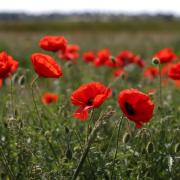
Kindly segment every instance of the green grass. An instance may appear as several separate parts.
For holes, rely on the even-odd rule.
[[[50,21],[41,20],[43,21],[16,21],[0,22],[0,30],[13,31],[36,31],[43,32],[41,31],[52,32],[61,32],[66,31],[70,32],[79,31],[80,29],[84,31],[96,31],[94,32],[103,31],[101,32],[108,31],[127,31],[131,32],[140,31],[157,31],[169,32],[167,31],[179,32],[180,30],[180,21],[176,20],[169,21],[165,20],[145,20],[139,21],[141,20],[137,20],[121,21],[123,20],[108,22],[77,22],[67,22],[54,20]]]
[[[11,178],[18,179],[71,179],[84,150],[87,139],[89,125],[93,128],[96,121],[101,113],[106,113],[112,110],[115,112],[109,118],[104,121],[106,122],[99,130],[94,139],[87,157],[80,171],[79,179],[111,179],[113,165],[113,161],[116,148],[117,134],[117,125],[122,114],[117,102],[117,95],[122,89],[131,88],[137,88],[144,92],[154,88],[157,89],[157,93],[151,97],[156,106],[152,120],[141,129],[135,129],[133,123],[124,118],[118,140],[119,144],[114,169],[114,179],[150,179],[180,179],[180,148],[179,143],[180,127],[179,123],[180,111],[180,100],[179,89],[174,87],[171,80],[167,86],[163,86],[163,100],[164,104],[162,112],[158,110],[159,103],[158,84],[159,80],[156,79],[152,82],[144,82],[142,79],[143,72],[138,68],[128,69],[129,74],[128,79],[120,79],[112,86],[113,92],[112,97],[105,102],[102,106],[94,111],[93,121],[88,121],[83,123],[73,118],[72,115],[76,108],[70,103],[70,96],[72,92],[82,84],[93,81],[97,81],[107,85],[114,80],[111,70],[107,68],[96,68],[90,64],[85,64],[80,57],[77,65],[70,66],[66,63],[58,59],[56,55],[41,50],[38,46],[38,42],[41,37],[47,33],[64,35],[70,42],[79,44],[81,48],[81,53],[89,49],[97,50],[106,47],[110,49],[115,56],[120,51],[127,48],[143,56],[149,66],[150,65],[152,55],[158,50],[164,47],[172,47],[179,56],[180,39],[178,29],[171,31],[163,30],[167,27],[172,30],[172,26],[168,23],[163,25],[159,23],[152,27],[148,26],[151,31],[147,31],[144,27],[135,23],[131,24],[125,23],[121,30],[119,25],[112,25],[113,29],[108,29],[109,25],[105,23],[91,27],[92,24],[70,25],[65,26],[52,23],[50,27],[45,23],[40,23],[39,27],[34,24],[23,23],[14,25],[6,23],[3,27],[0,24],[0,51],[5,50],[20,62],[20,68],[17,73],[13,76],[13,86],[11,92],[10,81],[8,78],[0,92],[0,171],[1,179]],[[39,79],[34,87],[35,99],[38,109],[39,118],[33,102],[30,83],[35,76],[30,60],[30,55],[35,52],[43,52],[52,55],[59,63],[62,67],[65,76],[57,80],[49,79]],[[40,98],[42,94],[47,91],[59,93],[60,98],[58,103],[47,106],[43,105]],[[23,75],[25,78],[25,83],[21,84],[19,80]],[[125,138],[128,133],[129,139]],[[130,27],[134,27],[136,32]],[[126,27],[131,28],[126,31]],[[39,124],[41,119],[42,125]]]

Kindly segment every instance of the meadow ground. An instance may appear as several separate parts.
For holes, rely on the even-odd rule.
[[[96,51],[105,48],[109,48],[113,55],[117,55],[121,50],[128,49],[142,56],[146,62],[147,66],[151,64],[151,59],[155,52],[165,47],[169,47],[173,49],[178,56],[180,56],[180,36],[178,31],[169,32],[165,30],[152,31],[144,30],[129,31],[121,30],[87,30],[78,29],[66,31],[46,31],[43,29],[36,31],[21,31],[17,28],[8,30],[1,28],[0,35],[0,51],[5,50],[19,61],[19,69],[12,77],[12,85],[8,77],[0,91],[0,171],[1,179],[71,179],[88,142],[88,135],[93,132],[94,124],[98,122],[99,116],[103,123],[95,134],[87,156],[79,172],[79,179],[180,179],[180,142],[179,138],[180,134],[180,89],[174,86],[173,82],[169,80],[168,84],[162,87],[163,104],[163,108],[159,109],[159,78],[149,81],[143,79],[143,70],[137,67],[127,66],[128,78],[119,78],[116,82],[111,69],[106,67],[95,68],[92,64],[85,64],[80,56],[78,60],[78,64],[72,64],[68,62],[61,61],[54,53],[44,51],[39,48],[38,43],[43,36],[49,34],[55,35],[59,34],[65,36],[71,44],[78,44],[80,47],[80,54],[88,50],[92,50]],[[152,89],[157,89],[156,93],[151,98],[156,105],[152,120],[148,123],[144,125],[142,129],[135,129],[134,123],[124,118],[121,125],[120,133],[118,138],[118,126],[122,113],[117,102],[117,95],[122,89],[137,88],[141,91],[146,93]],[[108,85],[113,82],[112,86],[113,92],[112,96],[101,106],[91,112],[91,120],[83,122],[73,118],[72,115],[76,108],[71,103],[70,99],[71,93],[81,85],[92,81],[96,81]],[[50,79],[39,79],[34,86],[34,96],[37,108],[34,105],[32,93],[30,84],[35,76],[30,60],[31,54],[37,52],[44,52],[54,57],[62,67],[64,76],[58,80]],[[59,99],[58,103],[47,105],[43,105],[40,98],[42,94],[47,91],[59,94]],[[102,121],[101,114],[104,118]]]

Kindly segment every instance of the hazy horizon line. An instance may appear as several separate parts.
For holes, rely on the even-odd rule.
[[[119,14],[126,15],[140,15],[144,14],[151,15],[155,15],[159,14],[166,15],[180,16],[180,13],[170,12],[172,11],[167,12],[163,11],[153,11],[155,12],[149,11],[139,11],[135,12],[129,11],[120,11],[104,10],[84,10],[64,11],[66,10],[59,11],[55,10],[47,11],[41,11],[37,12],[20,10],[5,10],[1,11],[0,9],[0,13],[14,13],[21,14],[34,15],[38,15],[55,14],[75,14],[88,13],[92,14],[95,13],[104,14],[108,14],[121,15]]]

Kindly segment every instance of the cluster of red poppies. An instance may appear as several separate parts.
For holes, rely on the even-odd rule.
[[[105,66],[117,68],[122,68],[129,64],[133,64],[132,63],[136,64],[140,67],[144,67],[145,64],[143,60],[140,56],[136,55],[130,51],[126,50],[123,51],[119,53],[116,57],[112,56],[110,50],[108,49],[102,49],[97,52],[97,56],[93,51],[88,51],[83,54],[83,60],[86,62],[92,62],[95,66],[99,67],[98,66],[106,65]]]
[[[118,102],[121,109],[128,119],[135,122],[136,123],[136,127],[138,128],[142,127],[142,123],[146,123],[147,122],[152,118],[154,107],[154,105],[149,96],[141,92],[136,89],[128,89],[121,91],[118,96]],[[74,105],[79,107],[77,111],[74,113],[74,117],[79,119],[83,121],[88,119],[88,110],[95,108],[98,108],[105,100],[111,96],[112,90],[109,88],[98,82],[90,82],[92,83],[85,84],[81,86],[71,94],[71,101]]]
[[[71,96],[71,100],[72,104],[79,107],[74,114],[74,117],[83,121],[87,120],[88,116],[88,111],[91,109],[98,108],[106,99],[110,97],[112,93],[111,89],[98,82],[91,82],[83,85],[73,92]],[[120,107],[125,115],[131,120],[135,122],[137,127],[141,127],[142,123],[147,122],[151,119],[153,113],[154,105],[149,96],[135,89],[129,89],[123,91],[119,93],[118,100]],[[103,49],[97,53],[97,58],[93,52],[87,52],[83,54],[83,58],[85,62],[93,62],[97,66],[106,65],[110,67],[119,68],[119,71],[128,64],[135,63],[141,67],[144,67],[144,61],[140,57],[135,55],[129,51],[124,51],[120,53],[117,57],[112,59],[112,57],[108,49]],[[78,55],[77,51],[79,47],[74,45],[68,46],[67,42],[64,37],[46,36],[40,40],[40,47],[45,50],[58,52],[59,55],[62,59],[71,60],[77,59]],[[35,70],[37,74],[41,77],[58,78],[62,76],[62,72],[61,67],[57,64],[53,58],[45,54],[36,53],[31,56],[31,60]],[[42,100],[44,104],[48,104],[52,102],[57,102],[58,98],[57,94],[50,93],[46,93],[42,96]]]
[[[130,120],[135,122],[137,128],[141,128],[142,124],[148,122],[152,118],[154,107],[155,106],[148,95],[141,92],[136,89],[127,89],[119,92],[118,99],[119,105],[122,111],[126,116]],[[112,90],[104,85],[98,82],[92,82],[90,83],[84,84],[74,91],[71,96],[71,100],[72,104],[79,107],[75,113],[74,112],[74,117],[83,121],[87,120],[89,110],[100,107],[99,106],[112,95]],[[124,74],[124,67],[130,64],[135,64],[142,68],[145,66],[144,60],[139,56],[127,50],[121,52],[115,57],[113,57],[108,49],[102,49],[95,54],[94,52],[88,51],[83,54],[83,59],[86,63],[91,61],[96,67],[103,66],[107,66],[115,69],[115,76],[119,76]],[[49,51],[56,52],[61,59],[71,61],[75,63],[79,55],[79,46],[75,45],[69,45],[67,40],[62,36],[45,36],[40,40],[39,45],[43,50]],[[62,70],[59,64],[50,56],[46,54],[42,53],[34,53],[31,57],[31,61],[33,65],[35,71],[39,77],[52,78],[58,78],[63,75]],[[154,56],[154,62],[155,60],[160,64],[166,64],[162,69],[161,73],[168,75],[171,79],[176,80],[180,80],[180,63],[172,64],[177,58],[177,57],[170,48],[165,48],[158,52]],[[18,67],[18,62],[6,53],[2,52],[0,55],[0,78],[3,79],[11,75]],[[155,67],[148,67],[144,72],[144,77],[152,79],[159,75],[159,68]],[[58,95],[53,93],[45,93],[42,97],[42,102],[45,104],[58,101]]]
[[[124,69],[124,67],[125,67],[130,64],[134,64],[141,68],[145,67],[145,63],[143,59],[139,56],[128,50],[121,51],[118,55],[114,57],[111,53],[109,49],[103,49],[101,50],[100,50],[96,53],[92,51],[88,51],[83,54],[83,58],[84,62],[89,63],[89,62],[93,63],[96,67],[105,66],[109,67],[114,69],[114,76],[120,76],[126,73]]]
[[[157,67],[151,66],[145,69],[144,73],[144,77],[149,79],[152,80],[157,77],[161,74],[163,81],[164,84],[168,83],[167,82],[167,78],[169,78],[173,80],[176,86],[177,84],[178,86],[180,79],[180,63],[175,61],[179,59],[178,58],[177,55],[169,48],[165,48],[161,50],[154,55],[154,61],[155,61],[162,67]]]

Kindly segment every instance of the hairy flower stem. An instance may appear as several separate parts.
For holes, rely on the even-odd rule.
[[[158,65],[159,71],[159,106],[161,111],[163,105],[162,102],[162,74],[161,70],[162,72],[162,67],[160,63],[159,62],[159,67]]]
[[[36,81],[38,80],[39,76],[37,76],[32,80],[31,85],[31,91],[34,105],[37,115],[40,125],[41,128],[43,128],[42,122],[40,116],[37,105],[35,100],[34,87]]]
[[[13,93],[13,85],[12,76],[10,76],[10,89],[11,103],[11,109],[13,117],[14,117],[14,106]]]
[[[118,148],[119,144],[119,139],[120,131],[122,124],[124,116],[123,114],[122,117],[120,119],[118,129],[117,139],[116,144],[116,148],[114,157],[112,166],[112,170],[111,179],[113,179],[114,172],[114,168],[117,155]]]
[[[105,120],[109,119],[112,115],[113,113],[112,109],[111,111],[109,111],[105,113],[101,113],[97,121],[96,122],[94,127],[90,134],[87,142],[85,146],[84,150],[77,167],[73,175],[72,180],[76,180],[76,179],[78,176],[84,163],[90,148],[96,137],[97,133],[101,127],[105,124]]]
[[[81,142],[82,139],[80,134],[79,131],[74,131],[75,134],[78,140],[79,144],[81,148],[81,152],[83,150],[83,146]],[[87,160],[91,171],[94,178],[95,180],[95,174],[93,169],[92,166],[89,156],[87,154]],[[95,165],[94,164],[94,166],[95,166]],[[95,168],[96,170],[96,167]]]
[[[89,121],[88,120],[87,131],[86,143],[88,141],[89,133],[90,135],[91,122],[93,121],[95,112],[93,108],[91,114]]]
[[[119,81],[119,79],[123,78],[120,76],[116,77],[114,80],[113,78],[113,82],[112,80],[108,85],[109,89],[110,88]]]
[[[37,115],[40,125],[41,129],[41,134],[43,135],[47,142],[54,156],[54,157],[57,161],[58,165],[60,164],[58,157],[56,154],[56,153],[51,143],[48,138],[44,135],[45,131],[43,125],[42,120],[40,116],[38,108],[36,103],[34,91],[34,85],[37,80],[38,80],[39,76],[37,76],[32,80],[31,85],[31,89],[33,101],[34,105]]]

